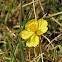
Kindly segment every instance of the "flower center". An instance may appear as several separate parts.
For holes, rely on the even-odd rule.
[[[37,31],[37,27],[36,24],[32,24],[28,27],[30,27],[30,31],[36,32]]]

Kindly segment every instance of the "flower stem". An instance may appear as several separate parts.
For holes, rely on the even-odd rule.
[[[26,62],[24,53],[22,41],[21,43],[21,37],[19,37],[19,41],[21,46],[20,46],[22,59],[22,62]],[[21,33],[21,29],[22,21],[22,0],[20,0],[21,5],[20,12],[20,31]]]
[[[29,48],[29,62],[30,62],[31,58],[30,56],[31,54],[31,48]]]
[[[35,18],[36,21],[37,19],[35,9],[34,0],[32,0],[33,2],[33,6]]]
[[[49,18],[57,15],[62,14],[62,12],[59,12],[54,14],[44,17],[46,18]]]

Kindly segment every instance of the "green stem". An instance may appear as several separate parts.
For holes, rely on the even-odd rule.
[[[54,13],[56,13],[56,0],[53,0],[53,5]]]
[[[44,17],[46,18],[49,18],[57,15],[62,14],[62,12],[58,12],[58,13],[53,14],[49,16]]]
[[[20,45],[21,50],[22,62],[26,62],[25,59],[25,57],[23,49],[23,45],[21,41],[21,37],[19,37],[19,41],[21,46]],[[22,21],[22,0],[20,0],[21,5],[20,14],[20,31],[21,33],[21,29]]]
[[[21,37],[19,37],[19,41],[21,46],[20,47],[21,50],[22,62],[26,62],[24,53],[22,41],[21,43]]]
[[[8,41],[10,50],[12,51],[11,42],[13,40],[9,39],[9,35],[7,33],[5,26],[3,24],[4,28]]]
[[[16,56],[16,52],[18,48],[19,43],[18,45],[17,43],[16,49],[15,47],[14,55],[11,62],[14,62],[14,56]],[[16,60],[16,62],[17,62],[17,61]]]
[[[22,19],[22,0],[20,0],[21,5],[20,12],[20,31],[21,31]]]

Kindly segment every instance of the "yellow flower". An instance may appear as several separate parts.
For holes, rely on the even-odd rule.
[[[41,35],[47,31],[48,29],[47,24],[48,26],[48,22],[46,20],[42,19],[39,19],[37,22],[34,18],[33,20],[28,21],[25,26],[25,29],[27,30],[23,30],[20,34],[21,38],[26,40],[27,38],[28,40],[26,44],[28,47],[35,47],[39,44],[40,36],[38,35]]]

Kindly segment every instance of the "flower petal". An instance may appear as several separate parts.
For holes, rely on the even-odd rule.
[[[34,32],[36,32],[38,28],[38,22],[34,19],[29,21],[28,21],[25,26],[26,30]]]
[[[48,24],[48,22],[47,21],[43,19],[39,19],[38,21],[39,27],[40,29],[41,25],[47,26]]]
[[[42,25],[41,28],[41,30],[44,34],[48,29],[48,27]]]
[[[30,31],[23,30],[20,34],[21,38],[26,39],[30,38],[34,32],[30,32]]]
[[[33,34],[31,38],[27,41],[26,45],[29,47],[36,47],[39,43],[39,37],[35,34]]]
[[[39,35],[43,34],[43,32],[41,30],[41,29],[37,31],[36,34]]]
[[[48,27],[41,25],[41,28],[40,26],[41,30],[40,28],[36,33],[38,35],[40,35],[44,33],[48,30]]]
[[[44,33],[48,30],[48,26],[47,28],[48,22],[47,21],[43,19],[39,19],[38,21],[39,27],[38,25],[38,29],[36,33],[38,35],[40,35]]]

